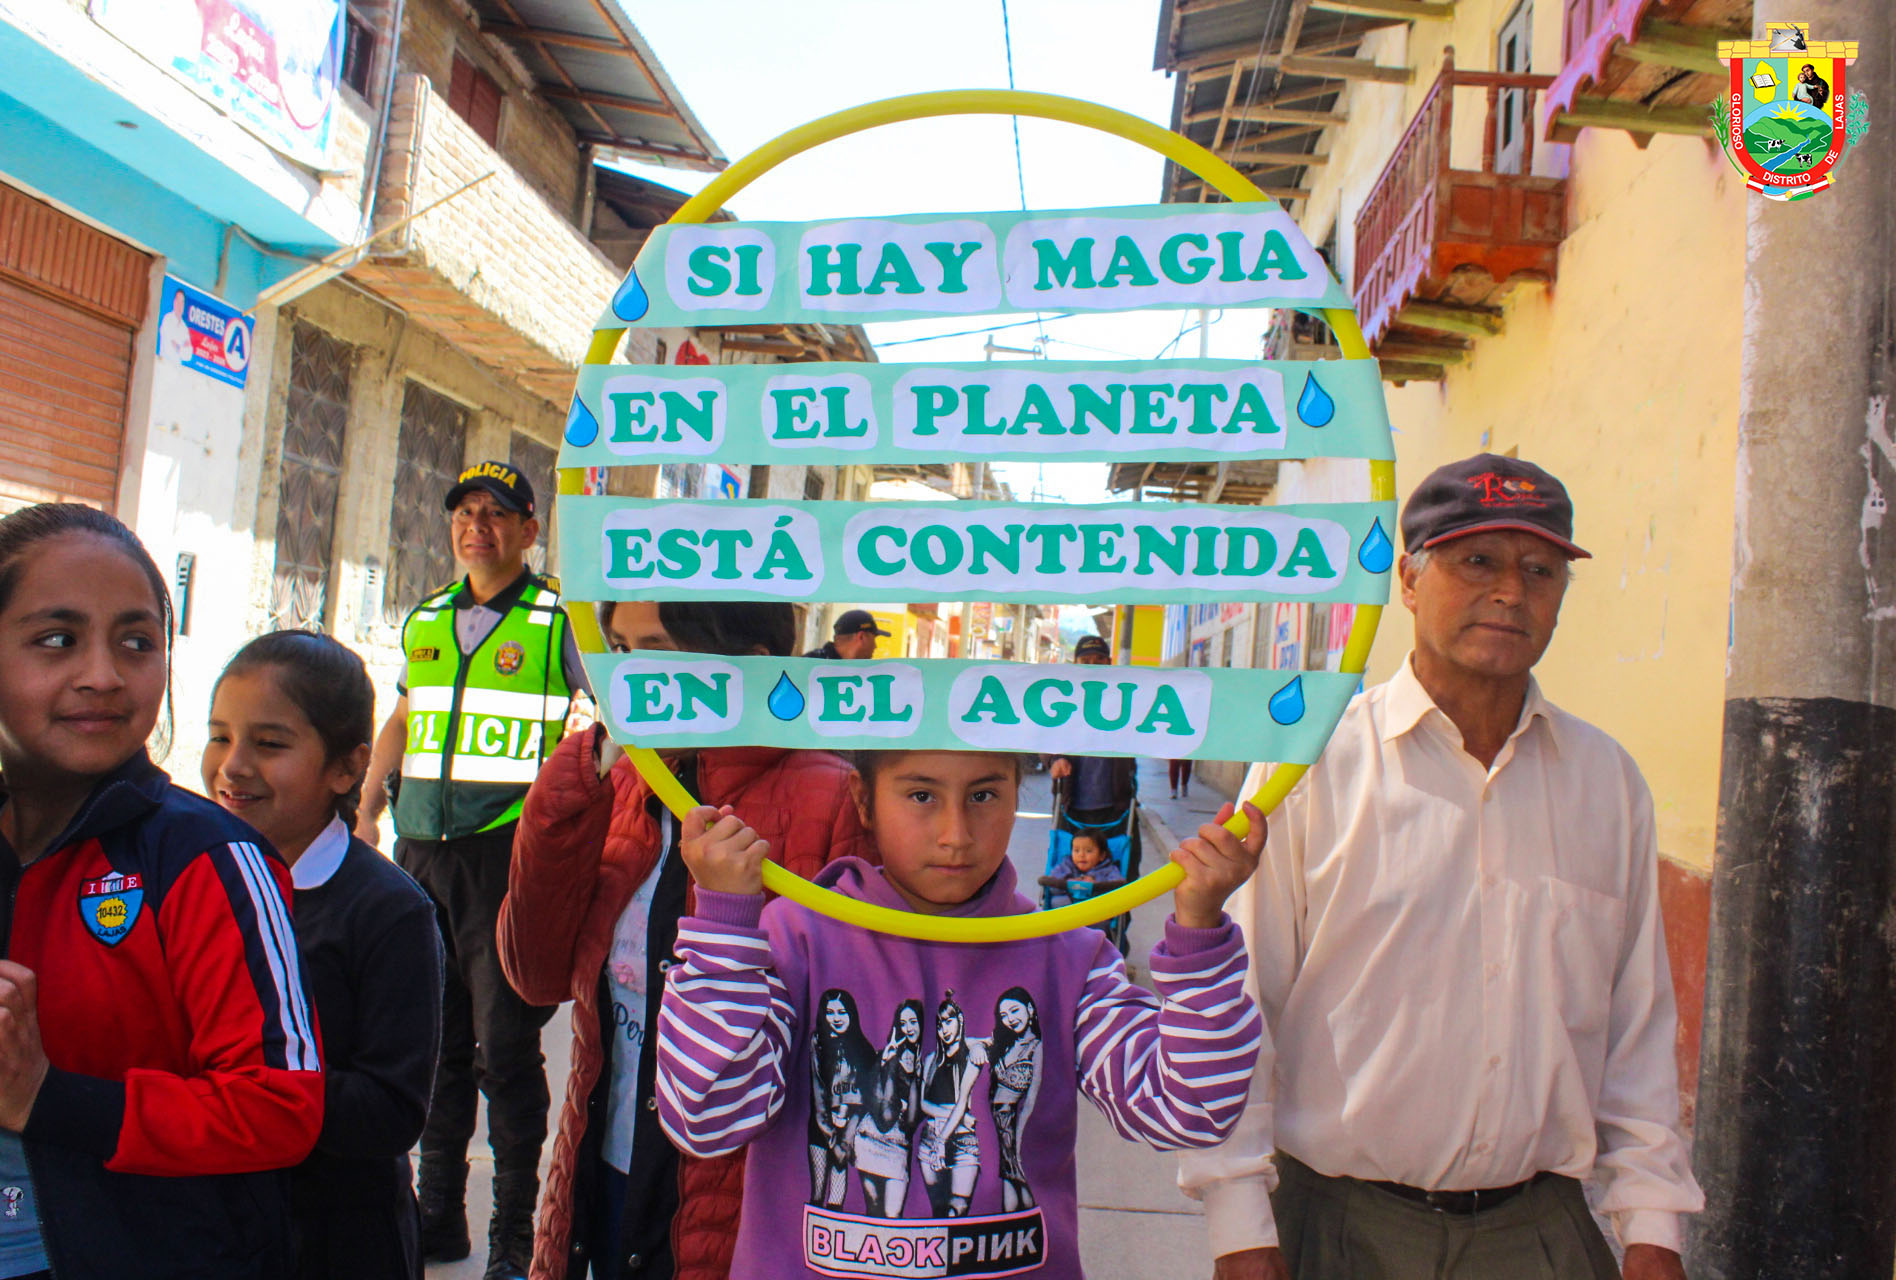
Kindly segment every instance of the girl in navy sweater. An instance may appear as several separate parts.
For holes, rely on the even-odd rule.
[[[423,1128],[439,1042],[443,983],[441,945],[430,900],[402,870],[351,834],[373,734],[373,690],[360,658],[331,638],[308,631],[283,631],[254,639],[231,660],[214,689],[202,774],[205,790],[217,803],[261,831],[292,866],[296,937],[323,1035],[327,1068],[323,1125],[313,1154],[292,1171],[292,1215],[298,1280],[417,1280],[421,1275],[417,1211],[407,1156]]]

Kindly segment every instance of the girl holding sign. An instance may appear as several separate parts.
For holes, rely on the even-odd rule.
[[[1221,904],[1254,870],[1264,837],[1263,815],[1246,805],[1252,829],[1243,840],[1210,823],[1171,854],[1186,872],[1164,940],[1150,961],[1161,999],[1129,982],[1121,956],[1094,930],[995,944],[918,943],[835,922],[786,899],[765,905],[759,867],[774,846],[730,806],[702,806],[685,817],[679,853],[700,887],[695,914],[682,922],[658,1028],[659,1118],[681,1148],[706,1158],[750,1148],[733,1274],[757,1279],[914,1274],[1080,1276],[1074,1161],[1077,1097],[1087,1095],[1126,1137],[1166,1149],[1216,1145],[1239,1120],[1261,1037],[1261,1018],[1243,988],[1243,943]],[[931,915],[1000,915],[1029,911],[1006,856],[1016,808],[1020,757],[1000,752],[861,752],[850,792],[883,865],[839,858],[817,883],[863,901]],[[922,1117],[911,1159],[930,1194],[897,1203],[883,1164],[876,1200],[820,1196],[803,1205],[782,1194],[807,1174],[810,1113],[836,1101],[812,1082],[837,991],[866,1026],[880,1026],[918,1003],[936,1009],[934,1047],[922,1069]]]

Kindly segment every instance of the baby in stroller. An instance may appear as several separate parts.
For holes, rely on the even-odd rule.
[[[1104,837],[1092,832],[1077,832],[1072,835],[1070,853],[1038,881],[1048,891],[1049,905],[1056,906],[1114,888],[1124,883],[1125,875],[1109,854]],[[1086,885],[1075,894],[1076,885]]]

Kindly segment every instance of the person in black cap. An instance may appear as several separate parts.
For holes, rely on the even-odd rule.
[[[1062,754],[1051,758],[1049,773],[1056,786],[1064,788],[1065,800],[1062,816],[1078,830],[1094,830],[1110,836],[1126,830],[1128,814],[1136,797],[1136,759],[1132,757],[1087,757]],[[1111,646],[1104,637],[1094,634],[1081,637],[1074,645],[1073,662],[1078,665],[1101,666],[1111,664]],[[1130,846],[1126,876],[1136,880],[1142,855],[1140,824],[1133,821],[1130,828]]]
[[[468,1144],[475,1129],[477,1089],[486,1095],[495,1173],[486,1276],[490,1280],[523,1278],[531,1261],[533,1215],[550,1099],[539,1035],[553,1009],[524,1003],[502,974],[495,938],[498,913],[506,891],[515,826],[528,788],[563,733],[572,693],[586,686],[555,581],[529,571],[523,557],[540,532],[531,485],[515,467],[490,460],[466,468],[444,498],[453,553],[466,576],[426,597],[403,622],[404,671],[396,704],[375,742],[356,830],[367,843],[377,843],[377,818],[387,803],[385,780],[399,762],[395,860],[434,900],[447,958],[441,1053],[422,1142],[418,1192],[423,1256],[432,1262],[462,1259],[472,1251],[465,1211]]]
[[[841,614],[833,625],[833,639],[803,656],[811,658],[853,660],[862,660],[874,657],[878,639],[893,634],[880,628],[869,611],[861,609],[850,609]]]
[[[1682,1216],[1704,1205],[1680,1134],[1675,1003],[1657,897],[1653,800],[1635,764],[1611,737],[1548,702],[1531,674],[1554,634],[1575,558],[1572,502],[1558,479],[1531,463],[1485,453],[1435,470],[1415,489],[1402,514],[1401,600],[1414,616],[1415,647],[1391,680],[1352,700],[1327,748],[1270,820],[1265,854],[1251,885],[1232,901],[1252,952],[1252,977],[1269,1029],[1244,1120],[1224,1147],[1182,1156],[1181,1187],[1204,1200],[1217,1280],[1471,1280],[1682,1280]],[[1591,1178],[1625,1248],[1623,1271],[1591,1216],[1580,1181]]]

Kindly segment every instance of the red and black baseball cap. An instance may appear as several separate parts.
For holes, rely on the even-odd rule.
[[[1417,486],[1403,509],[1400,525],[1405,547],[1411,553],[1468,535],[1495,530],[1515,530],[1535,534],[1556,545],[1571,558],[1591,558],[1590,553],[1573,543],[1573,505],[1562,483],[1544,469],[1520,459],[1485,453],[1439,467]]]
[[[456,483],[446,494],[444,508],[452,512],[468,492],[479,489],[489,492],[505,509],[530,518],[535,510],[534,492],[526,477],[510,464],[497,461],[484,461],[470,466],[460,473]]]

